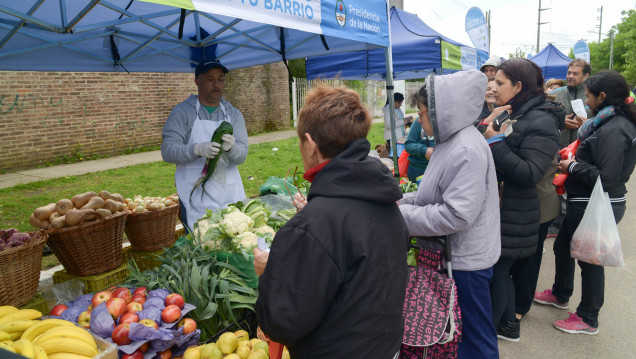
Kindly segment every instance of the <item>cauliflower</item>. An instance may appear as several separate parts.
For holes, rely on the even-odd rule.
[[[261,234],[265,234],[269,233],[272,234],[273,237],[276,233],[274,230],[274,229],[267,225],[264,225],[256,228],[254,228],[253,232]]]
[[[252,232],[246,231],[236,236],[233,241],[238,247],[250,252],[257,246],[257,238],[258,238],[256,234]]]
[[[235,210],[226,214],[223,218],[219,223],[226,235],[232,238],[244,232],[249,231],[253,228],[254,222],[249,216],[239,210]]]
[[[197,224],[197,228],[195,228],[194,233],[194,238],[201,238],[206,234],[208,230],[214,227],[219,227],[218,223],[211,224],[208,220],[204,219],[205,220],[200,220]]]

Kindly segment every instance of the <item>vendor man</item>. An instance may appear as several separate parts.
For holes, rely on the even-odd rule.
[[[206,209],[220,209],[231,203],[242,200],[246,197],[237,166],[245,161],[248,151],[248,137],[243,115],[226,100],[222,97],[225,83],[225,75],[229,70],[217,61],[210,61],[198,65],[195,70],[195,83],[198,89],[198,96],[193,95],[173,108],[163,128],[162,137],[161,153],[164,161],[176,164],[175,182],[181,205],[181,220],[187,233],[192,230],[194,225],[205,213]],[[199,185],[191,195],[196,182],[200,179],[206,160],[220,156],[215,169],[205,185],[205,194]],[[233,135],[224,134],[221,143],[211,142],[214,132],[223,121],[228,121],[233,127]]]

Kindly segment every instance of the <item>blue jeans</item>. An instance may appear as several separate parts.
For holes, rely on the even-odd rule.
[[[453,270],[452,272],[457,287],[458,301],[462,315],[462,330],[463,336],[458,348],[458,358],[499,358],[496,331],[491,319],[492,317],[490,294],[489,288],[491,279],[493,274],[493,267],[476,271],[465,271]]]
[[[555,277],[552,292],[558,301],[564,303],[568,302],[573,292],[573,286],[575,270],[575,261],[570,254],[570,242],[585,212],[587,202],[568,202],[565,216],[554,244],[555,264]],[[598,316],[604,301],[604,267],[584,262],[578,260],[578,264],[581,269],[582,291],[581,300],[576,312],[583,320],[587,324],[598,329]],[[616,223],[620,222],[626,210],[626,203],[611,203]]]

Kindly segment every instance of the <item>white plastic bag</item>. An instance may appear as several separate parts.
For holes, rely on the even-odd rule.
[[[570,247],[572,257],[579,260],[589,263],[602,266],[606,266],[623,267],[624,263],[620,239],[615,219],[613,213],[608,194],[603,191],[600,175],[597,180],[592,193],[583,217],[573,236]]]

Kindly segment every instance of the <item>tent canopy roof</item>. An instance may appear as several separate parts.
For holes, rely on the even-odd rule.
[[[191,8],[185,10],[172,6],[132,0],[0,0],[0,70],[71,71],[192,72],[197,62],[216,58],[231,69],[277,62],[285,59],[292,59],[355,50],[363,50],[388,46],[388,27],[385,0],[350,0],[347,4],[374,14],[374,27],[363,29],[352,28],[347,21],[339,26],[334,11],[341,2],[334,0],[322,0],[309,3],[292,0],[292,8],[267,7],[264,1],[258,2],[259,7],[252,6],[250,1],[221,2],[208,0],[198,0],[194,4],[209,3],[205,9],[216,9],[216,12],[193,10],[192,1],[152,0]],[[183,37],[178,36],[183,13]],[[348,13],[347,19],[353,18],[356,14]],[[241,13],[241,17],[229,16]]]
[[[568,65],[573,60],[563,53],[551,44],[549,44],[534,56],[529,59],[543,69],[544,80],[547,80],[551,78],[562,79],[566,79]]]
[[[462,48],[466,46],[443,35],[431,28],[415,14],[391,7],[391,42],[394,78],[401,79],[423,78],[429,73],[440,68],[442,60],[441,40]],[[323,77],[330,78],[381,80],[386,78],[386,62],[384,50],[379,49],[308,58],[306,64],[307,78]],[[487,53],[479,51],[477,55],[483,57],[483,62],[487,57]],[[454,72],[445,68],[444,72]]]

